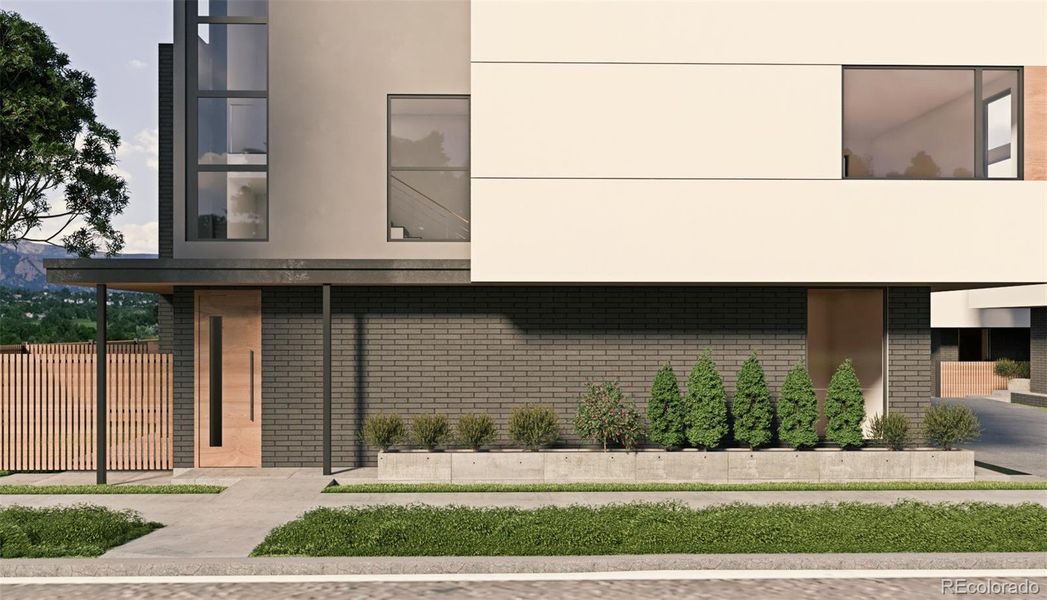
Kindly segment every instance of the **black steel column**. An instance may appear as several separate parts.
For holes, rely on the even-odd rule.
[[[106,394],[107,388],[106,381],[107,317],[107,286],[103,284],[96,284],[96,302],[97,306],[96,321],[96,484],[106,484],[107,478],[107,442],[106,435],[107,415]]]
[[[331,284],[323,284],[322,289],[323,351],[323,475],[332,475],[332,354],[331,299]]]

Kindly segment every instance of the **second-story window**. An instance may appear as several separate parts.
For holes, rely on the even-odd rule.
[[[389,96],[388,101],[388,166],[387,179],[389,240],[440,241],[468,241],[470,233],[469,114],[469,99],[465,96]]]
[[[1021,177],[1021,72],[1018,68],[962,67],[846,67],[843,72],[843,134],[844,178],[952,179]]]
[[[267,12],[265,0],[201,0],[187,3],[187,149],[187,238],[191,240],[263,240],[268,237],[267,108],[268,70],[267,47]]]

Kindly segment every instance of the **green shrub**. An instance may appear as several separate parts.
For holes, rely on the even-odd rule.
[[[777,406],[779,421],[778,439],[795,448],[810,448],[815,446],[818,440],[816,425],[818,415],[817,400],[812,381],[804,362],[800,361],[790,371],[785,379]]]
[[[469,448],[477,450],[493,441],[496,435],[494,420],[487,414],[465,414],[458,418],[456,426],[456,437],[459,442]]]
[[[1003,358],[995,361],[994,366],[994,371],[996,375],[1009,379],[1016,378],[1030,378],[1030,363],[1027,361],[1016,361],[1011,359]]]
[[[363,434],[366,444],[386,452],[390,447],[404,440],[405,428],[402,419],[396,414],[387,415],[379,414],[370,416],[365,420]]]
[[[827,391],[825,403],[825,414],[827,419],[826,438],[844,448],[861,446],[864,440],[862,425],[865,418],[865,404],[859,380],[853,367],[852,360],[848,359],[840,365],[832,377]]]
[[[412,436],[415,443],[431,451],[435,449],[446,441],[450,436],[450,431],[446,417],[442,415],[421,415],[412,419],[411,427],[412,431]]]
[[[644,437],[645,431],[643,422],[631,400],[624,395],[618,382],[605,382],[601,384],[587,384],[585,392],[579,401],[578,411],[574,423],[576,433],[582,438],[600,442],[605,451],[609,443],[616,443],[628,448],[635,448]]]
[[[0,509],[0,558],[35,558],[73,556],[99,556],[109,549],[146,534],[163,525],[145,521],[134,511],[117,511],[98,506],[77,505],[75,506],[34,508],[18,506],[13,506]]]
[[[736,391],[731,404],[734,438],[738,442],[743,443],[754,449],[767,444],[772,438],[773,407],[770,392],[766,382],[764,372],[754,351],[743,364],[736,380]]]
[[[903,413],[892,412],[886,415],[878,414],[870,420],[870,432],[872,438],[882,441],[886,447],[892,450],[903,450],[910,442],[910,426],[908,418]]]
[[[560,438],[560,429],[558,419],[554,410],[548,406],[536,405],[526,405],[514,409],[511,413],[508,426],[511,439],[525,448],[534,451],[554,443]]]
[[[977,418],[969,408],[963,405],[954,405],[942,403],[932,405],[926,412],[923,425],[925,435],[928,440],[946,450],[951,450],[955,445],[975,439],[981,434],[981,427]]]
[[[684,406],[677,379],[671,365],[667,362],[661,366],[654,379],[647,407],[647,412],[650,430],[649,435],[651,441],[669,449],[680,448],[686,442],[686,430]]]
[[[700,356],[689,375],[685,400],[686,438],[693,446],[710,449],[718,447],[728,434],[728,417],[726,399],[726,393],[723,382],[709,351],[705,351]]]

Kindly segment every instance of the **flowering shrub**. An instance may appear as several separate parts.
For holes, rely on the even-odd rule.
[[[631,449],[636,447],[644,437],[646,432],[644,424],[632,401],[625,397],[618,382],[606,382],[602,384],[588,384],[579,404],[578,411],[575,421],[575,430],[580,437],[600,442],[606,451],[609,443],[616,443]]]

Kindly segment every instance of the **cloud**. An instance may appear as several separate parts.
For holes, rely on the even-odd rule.
[[[143,253],[156,254],[158,251],[158,221],[151,221],[143,224],[127,224],[116,227],[123,233],[125,241],[125,246],[121,253],[127,254],[136,253]]]
[[[145,68],[149,64],[144,61],[137,59],[131,59],[128,64],[131,68],[136,70]]]
[[[158,133],[158,129],[143,129],[136,133],[132,138],[123,140],[117,151],[117,156],[120,160],[136,156],[140,156],[145,157],[145,162],[148,167],[154,171],[158,171],[158,152],[159,146]]]

